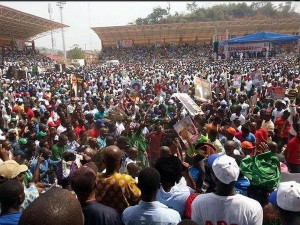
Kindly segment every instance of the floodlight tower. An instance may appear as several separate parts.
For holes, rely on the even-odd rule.
[[[64,6],[67,3],[63,1],[58,1],[56,5],[60,8],[60,12],[61,22],[63,25],[63,17],[62,10]],[[66,49],[65,46],[64,30],[64,28],[63,27],[61,28],[62,34],[63,47],[64,57],[64,62],[67,63]]]
[[[53,9],[50,2],[49,4],[48,2],[48,8],[49,18],[52,22],[52,17]],[[55,46],[54,42],[55,43],[53,35],[53,31],[51,29],[51,38],[52,50],[54,54],[54,46],[55,48],[54,44]]]

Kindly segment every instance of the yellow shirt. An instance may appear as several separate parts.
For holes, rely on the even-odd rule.
[[[137,186],[134,179],[130,175],[122,174],[115,172],[114,174],[108,177],[102,174],[98,174],[97,192],[96,197],[97,201],[107,206],[111,207],[115,209],[121,214],[127,207],[137,204],[140,199],[141,192]]]

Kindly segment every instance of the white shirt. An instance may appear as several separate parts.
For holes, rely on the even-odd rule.
[[[276,108],[274,111],[273,109],[272,115],[274,118],[274,122],[280,117],[283,115],[284,110],[283,109],[280,111],[279,112]]]
[[[237,116],[236,113],[233,113],[230,118],[231,121],[234,121],[237,117],[240,121],[241,126],[242,125],[245,124],[245,118],[241,113],[240,116]]]
[[[122,122],[120,123],[116,122],[116,133],[119,137],[121,134],[125,129],[125,128]]]
[[[199,224],[213,224],[215,225],[220,223],[225,224],[256,225],[262,225],[263,219],[263,211],[260,203],[255,200],[239,194],[232,196],[219,196],[213,193],[207,194],[202,194],[197,197],[192,204],[192,215],[191,219]]]
[[[64,126],[60,125],[59,126],[57,129],[57,133],[59,136],[62,132],[66,131],[66,128]]]

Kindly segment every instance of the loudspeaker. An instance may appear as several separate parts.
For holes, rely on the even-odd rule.
[[[218,52],[219,44],[219,42],[214,42],[213,45],[213,52]]]
[[[66,67],[65,64],[61,64],[62,68],[62,71],[65,72],[66,71]]]

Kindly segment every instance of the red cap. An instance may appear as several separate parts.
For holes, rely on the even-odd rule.
[[[48,123],[48,126],[51,127],[58,127],[58,125],[51,121],[51,122]]]

